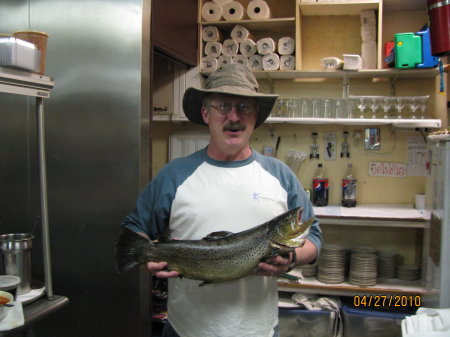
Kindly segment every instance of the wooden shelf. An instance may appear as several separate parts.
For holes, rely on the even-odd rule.
[[[379,5],[379,0],[369,0],[365,1],[363,0],[361,1],[337,2],[330,1],[312,2],[301,2],[299,3],[301,14],[304,15],[359,15],[362,10],[373,9],[377,10]]]
[[[375,79],[379,78],[398,79],[411,79],[434,78],[439,74],[439,70],[437,68],[417,69],[398,69],[390,68],[388,69],[375,69],[371,70],[349,71],[339,70],[333,71],[311,70],[298,70],[286,71],[282,70],[268,71],[253,71],[254,74],[257,79],[268,80],[278,80],[325,79],[323,80],[330,79]],[[204,76],[207,76],[211,73],[204,71],[200,73]]]
[[[408,281],[396,279],[385,280],[379,279],[377,284],[369,287],[361,286],[356,286],[346,282],[335,284],[322,283],[312,276],[296,282],[292,281],[278,281],[278,290],[285,292],[297,292],[328,295],[349,296],[371,294],[398,295],[429,295],[430,291],[423,287],[421,280],[413,281]]]
[[[339,119],[337,118],[299,118],[291,117],[293,118],[283,117],[269,117],[265,123],[277,124],[275,123],[284,124],[306,124],[319,125],[323,124],[330,125],[357,125],[368,126],[391,125],[400,128],[441,128],[441,119],[378,119],[356,118]]]
[[[233,27],[238,24],[242,25],[251,31],[254,30],[271,32],[272,30],[289,29],[294,30],[295,24],[295,17],[289,17],[287,18],[279,18],[263,20],[250,20],[228,21],[211,21],[209,22],[201,21],[198,23],[202,26],[217,26],[221,30],[227,31],[231,31]]]

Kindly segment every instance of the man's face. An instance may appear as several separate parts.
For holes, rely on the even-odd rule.
[[[221,94],[212,94],[209,99],[209,105],[202,108],[202,114],[204,122],[209,125],[211,137],[210,146],[212,150],[221,152],[226,155],[234,155],[249,148],[250,138],[253,132],[257,116],[257,109],[255,99],[237,96]]]

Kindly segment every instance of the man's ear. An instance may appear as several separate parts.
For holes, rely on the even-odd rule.
[[[201,114],[204,122],[207,126],[208,124],[208,112],[206,107],[202,106],[201,110]]]

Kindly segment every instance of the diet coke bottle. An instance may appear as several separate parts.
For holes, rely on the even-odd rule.
[[[356,199],[356,181],[351,163],[349,163],[345,174],[343,179],[342,180],[342,206],[345,207],[355,207],[357,202]]]
[[[325,176],[322,164],[318,164],[317,170],[313,179],[313,205],[319,207],[328,205],[328,198],[329,180]]]

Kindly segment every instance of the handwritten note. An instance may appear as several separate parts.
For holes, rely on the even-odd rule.
[[[369,162],[369,173],[368,171],[369,176],[373,176],[394,177],[406,177],[407,171],[407,164],[403,163],[381,162]]]

